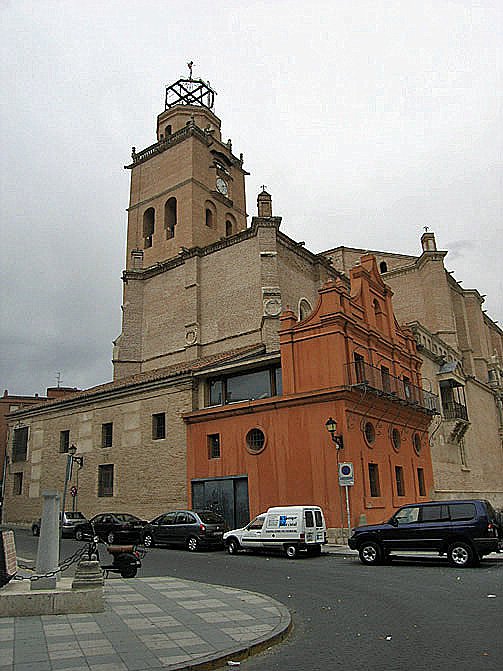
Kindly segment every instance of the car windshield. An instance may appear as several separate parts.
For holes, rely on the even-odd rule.
[[[218,514],[211,511],[197,511],[197,513],[203,523],[208,524],[223,523],[224,519]]]

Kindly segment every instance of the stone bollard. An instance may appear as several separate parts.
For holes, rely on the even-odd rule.
[[[103,574],[98,561],[94,560],[82,560],[78,563],[71,589],[86,589],[103,587],[104,583]]]
[[[42,493],[43,501],[42,517],[36,564],[36,575],[39,576],[54,571],[58,568],[59,560],[60,528],[59,520],[60,506],[60,495],[55,491],[47,491]],[[30,586],[31,590],[50,589],[56,589],[57,573],[53,576],[40,578],[36,580],[32,580]]]

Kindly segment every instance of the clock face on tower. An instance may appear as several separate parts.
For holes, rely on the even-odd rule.
[[[222,194],[226,196],[228,195],[228,188],[227,184],[225,180],[219,177],[218,177],[216,181],[216,187],[218,191]]]

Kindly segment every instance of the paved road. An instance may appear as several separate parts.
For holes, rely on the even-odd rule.
[[[395,560],[391,566],[365,567],[356,560],[333,555],[291,561],[283,557],[254,555],[229,556],[221,552],[190,553],[180,550],[152,549],[144,560],[143,576],[166,575],[247,589],[269,595],[285,604],[292,611],[294,627],[289,640],[242,664],[248,671],[315,671],[325,669],[371,669],[375,671],[433,671],[454,668],[458,671],[498,671],[503,664],[503,562],[484,561],[481,568],[460,570],[448,567],[444,561]],[[34,542],[27,534],[17,532],[18,553],[33,554]],[[78,544],[64,540],[63,556],[70,554]]]

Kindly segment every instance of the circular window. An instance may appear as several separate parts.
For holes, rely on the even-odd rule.
[[[419,435],[420,434],[415,433],[413,436],[413,446],[416,453],[418,456],[420,453],[422,448],[421,439]]]
[[[370,422],[366,422],[364,428],[364,434],[366,442],[370,445],[372,445],[375,441],[375,429],[374,425]]]
[[[391,436],[393,448],[397,451],[400,449],[401,443],[401,438],[399,430],[395,428],[393,428]]]
[[[247,433],[246,438],[246,444],[249,451],[256,454],[260,452],[264,449],[265,445],[265,436],[262,430],[257,428],[253,428]]]

